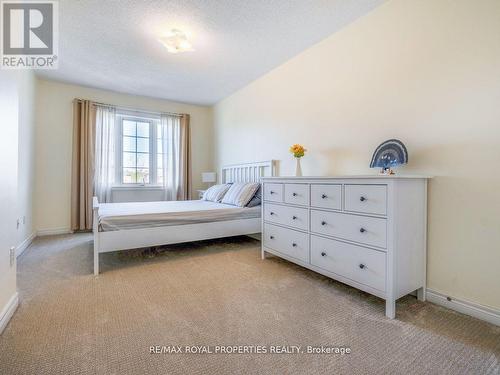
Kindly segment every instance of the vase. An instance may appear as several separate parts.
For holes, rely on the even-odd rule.
[[[301,162],[300,158],[296,158],[296,167],[295,176],[297,177],[301,177],[302,175]]]

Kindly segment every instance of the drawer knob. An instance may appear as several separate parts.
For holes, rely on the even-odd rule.
[[[270,193],[271,194],[275,194],[275,192],[271,190]]]
[[[328,198],[327,197],[327,195],[326,194],[322,194],[321,198],[324,199]]]
[[[294,192],[294,193],[291,194],[294,196],[294,197],[298,195],[298,194]]]
[[[368,199],[363,196],[361,196],[360,199],[361,202],[363,202],[367,200]]]
[[[295,216],[293,216],[292,219],[295,220],[298,218]]]
[[[292,243],[293,248],[294,247],[297,247],[297,244],[296,243]]]
[[[274,212],[270,212],[270,215],[274,215],[275,213]]]
[[[326,254],[327,253],[323,252],[322,251],[321,256],[325,257],[323,256],[326,256]]]
[[[321,225],[325,226],[327,224],[324,220],[323,222],[322,220]]]
[[[365,269],[367,267],[363,264],[359,264],[359,268],[361,269]]]
[[[360,232],[362,233],[366,232],[366,229],[364,228],[360,228]]]
[[[274,239],[274,235],[273,237],[271,234],[270,239]]]

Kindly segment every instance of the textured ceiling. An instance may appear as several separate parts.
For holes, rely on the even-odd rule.
[[[60,28],[59,37],[59,70],[38,72],[39,76],[51,79],[121,92],[191,103],[210,105],[220,100],[381,4],[383,0],[177,0],[60,0],[59,15]],[[169,54],[157,40],[158,36],[176,27],[187,33],[196,51],[182,54]]]

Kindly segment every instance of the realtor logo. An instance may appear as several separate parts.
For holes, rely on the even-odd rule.
[[[58,25],[58,3],[54,1],[32,0],[23,1],[12,0],[10,1],[1,1],[1,31],[2,51],[1,66],[5,69],[57,69]]]

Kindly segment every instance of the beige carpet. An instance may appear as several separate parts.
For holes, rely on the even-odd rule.
[[[246,373],[301,374],[498,374],[500,366],[500,328],[409,297],[397,303],[397,320],[385,319],[383,301],[276,258],[260,261],[259,242],[244,237],[168,247],[159,251],[134,251],[101,255],[102,274],[96,279],[92,274],[91,235],[83,234],[38,239],[19,259],[18,276],[21,305],[0,339],[0,374],[221,374]],[[334,354],[149,354],[151,345],[211,345],[212,351],[216,345],[298,345],[303,351],[307,345],[346,346],[353,352],[342,356]]]

